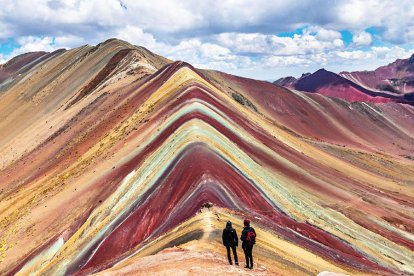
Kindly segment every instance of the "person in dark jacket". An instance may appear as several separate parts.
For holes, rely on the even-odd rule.
[[[254,228],[250,226],[250,220],[246,219],[244,221],[244,228],[241,235],[242,245],[243,250],[245,255],[246,263],[245,269],[246,268],[253,269],[253,259],[252,255],[253,245],[255,244],[256,234]]]
[[[238,264],[238,260],[236,248],[238,245],[238,237],[236,231],[232,226],[232,224],[229,220],[226,225],[226,228],[224,228],[222,236],[223,245],[226,247],[227,251],[228,260],[230,264],[231,265],[232,265],[232,261],[231,257],[230,248],[232,249],[234,257],[235,263],[237,266]]]

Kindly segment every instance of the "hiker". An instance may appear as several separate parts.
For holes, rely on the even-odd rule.
[[[243,250],[245,255],[246,264],[245,268],[253,269],[253,259],[252,254],[253,246],[255,243],[256,235],[255,231],[253,227],[250,227],[250,220],[246,219],[244,221],[244,228],[241,235],[242,245]]]
[[[227,250],[227,253],[229,264],[232,265],[232,261],[231,257],[230,248],[232,249],[234,257],[235,263],[235,265],[238,265],[238,260],[236,248],[238,245],[238,237],[236,231],[232,226],[232,224],[229,220],[226,224],[226,228],[223,229],[222,239],[223,243]]]

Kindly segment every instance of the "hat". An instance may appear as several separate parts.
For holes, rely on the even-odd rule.
[[[228,229],[232,229],[232,225],[231,221],[228,221],[226,224],[226,228]]]
[[[250,220],[249,219],[245,219],[244,222],[245,227],[246,226],[250,225]]]

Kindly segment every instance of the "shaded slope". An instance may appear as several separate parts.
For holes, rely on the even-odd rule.
[[[85,74],[75,89],[68,88],[65,95],[54,94],[38,103],[42,112],[29,130],[13,137],[7,134],[1,137],[7,146],[1,149],[4,156],[0,179],[1,199],[0,203],[2,256],[0,268],[3,273],[35,271],[48,274],[87,273],[96,272],[112,267],[117,270],[124,260],[133,265],[135,256],[143,257],[158,251],[164,246],[180,245],[194,253],[192,263],[201,262],[210,240],[217,244],[217,237],[203,234],[221,231],[222,222],[204,223],[211,214],[201,219],[197,212],[208,201],[225,209],[217,214],[238,221],[247,214],[252,217],[255,225],[275,243],[268,244],[262,239],[258,244],[259,264],[274,273],[315,273],[324,269],[349,273],[376,273],[414,272],[410,259],[413,249],[413,161],[398,155],[409,155],[412,150],[414,129],[410,121],[414,113],[412,107],[398,104],[354,105],[317,95],[294,92],[267,83],[211,71],[199,71],[184,62],[176,62],[154,70],[150,67],[133,75],[126,74],[134,60],[127,58],[135,49],[110,68],[110,73],[94,82],[110,61],[125,46],[124,42],[110,41],[94,49],[77,49],[88,62],[71,63],[72,58],[55,60],[54,66],[66,67],[68,63]],[[174,230],[192,222],[193,238],[201,241],[188,244],[188,232]],[[91,81],[98,84],[69,107],[65,108]],[[37,102],[28,101],[26,113],[31,114]],[[244,105],[233,97],[233,93],[241,94]],[[302,253],[311,258],[294,262]],[[10,113],[17,120],[20,110]],[[0,130],[8,130],[10,125],[0,125]],[[66,74],[67,82],[77,75]],[[296,251],[283,251],[285,246]],[[5,95],[17,93],[10,89]],[[336,143],[348,144],[346,149]],[[381,135],[371,130],[382,130]]]

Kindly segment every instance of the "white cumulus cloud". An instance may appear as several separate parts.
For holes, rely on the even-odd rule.
[[[296,34],[292,37],[282,37],[275,35],[267,35],[256,33],[252,34],[248,33],[222,33],[217,36],[217,41],[223,45],[232,49],[236,52],[243,53],[269,54],[286,56],[291,55],[301,55],[306,54],[319,53],[327,50],[343,48],[344,43],[339,32],[334,31],[321,28],[314,28],[310,29],[306,29],[300,34]]]
[[[143,46],[152,49],[157,47],[157,43],[155,38],[152,34],[146,33],[140,28],[135,26],[128,25],[123,28],[117,31],[114,36],[118,38],[129,42],[133,44]]]
[[[30,52],[41,51],[50,52],[55,50],[56,48],[53,44],[53,38],[51,37],[45,37],[25,36],[26,37],[21,37],[16,40],[16,42],[22,46],[18,48],[13,51],[10,55],[10,56],[14,56],[25,53]]]
[[[370,45],[373,41],[371,34],[365,31],[361,31],[353,34],[352,41],[356,46],[366,46]]]

